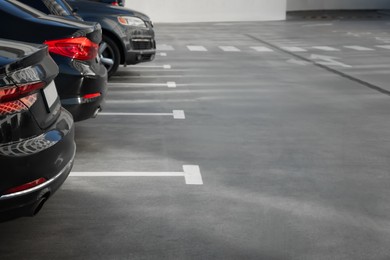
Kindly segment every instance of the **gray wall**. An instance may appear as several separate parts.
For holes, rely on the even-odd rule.
[[[390,0],[287,0],[287,11],[308,10],[312,10],[333,9],[386,9],[384,8],[390,9]]]

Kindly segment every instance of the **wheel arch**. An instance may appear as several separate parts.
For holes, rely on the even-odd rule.
[[[120,64],[124,64],[125,62],[125,48],[122,42],[118,36],[110,31],[103,28],[102,30],[102,34],[107,37],[108,37],[115,42],[119,49],[120,55]]]

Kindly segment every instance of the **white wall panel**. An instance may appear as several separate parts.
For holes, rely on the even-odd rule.
[[[286,12],[286,0],[126,0],[126,7],[140,11],[145,13],[151,17],[154,22],[166,22],[170,23],[181,22],[202,22],[225,21],[252,21],[275,20],[284,20]]]
[[[334,10],[341,9],[379,9],[390,8],[390,0],[287,0],[287,11],[310,10],[323,10],[336,9]]]

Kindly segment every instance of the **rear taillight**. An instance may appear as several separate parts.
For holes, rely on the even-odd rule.
[[[83,96],[83,99],[93,99],[97,98],[101,96],[101,93],[94,93],[90,94],[87,94]]]
[[[111,5],[115,6],[119,6],[118,2],[112,2]]]
[[[34,104],[37,99],[36,91],[42,88],[46,85],[44,82],[34,82],[36,83],[23,84],[18,86],[14,86],[2,88],[0,88],[0,116],[17,113],[26,110]]]
[[[49,52],[53,53],[68,57],[79,60],[90,60],[96,58],[98,51],[99,46],[85,37],[78,37],[76,38],[70,38],[55,40],[51,40],[43,42],[49,47]]]
[[[5,193],[5,195],[19,192],[31,189],[42,184],[46,182],[46,179],[44,178],[40,178],[38,179],[28,183],[26,183],[22,185],[8,189]]]
[[[31,94],[37,90],[42,88],[45,86],[45,82],[34,82],[36,83],[23,84],[23,85],[7,87],[5,88],[0,88],[0,103],[3,103],[11,101],[17,100]]]

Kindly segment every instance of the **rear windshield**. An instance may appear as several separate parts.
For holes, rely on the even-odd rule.
[[[50,14],[60,16],[69,16],[73,15],[72,10],[72,9],[65,1],[59,0],[18,0],[46,14]]]
[[[51,14],[61,16],[65,16],[72,15],[71,9],[68,5],[67,7],[64,2],[56,0],[41,0],[45,5],[49,10]]]

